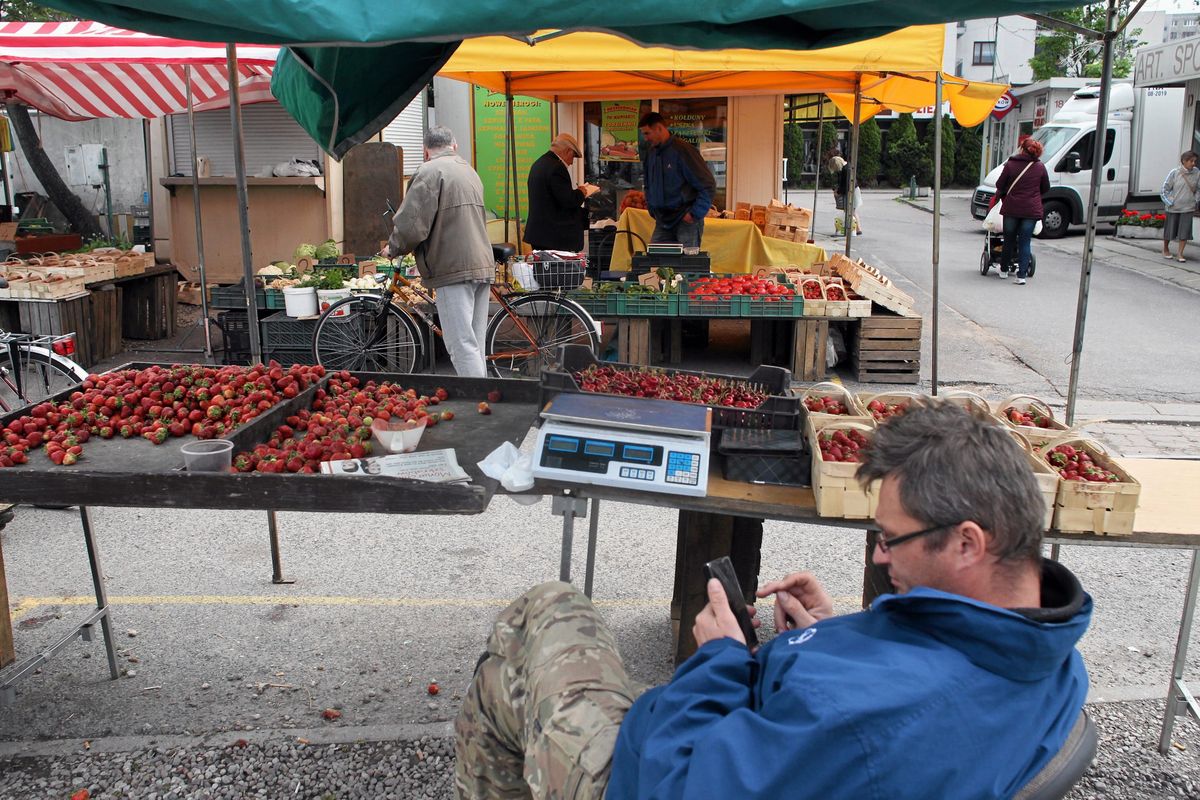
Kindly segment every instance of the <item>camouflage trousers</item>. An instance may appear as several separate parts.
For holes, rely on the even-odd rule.
[[[520,597],[499,615],[487,644],[487,654],[478,668],[455,725],[456,785],[460,798],[518,798],[600,800],[606,788],[618,729],[634,699],[644,688],[628,678],[614,638],[588,598],[568,583],[555,582],[539,585]]]

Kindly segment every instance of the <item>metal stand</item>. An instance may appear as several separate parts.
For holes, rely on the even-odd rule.
[[[100,623],[111,677],[114,681],[120,677],[117,661],[104,577],[89,510],[86,506],[80,506],[80,514],[82,527],[96,599],[96,609],[89,613],[80,624],[46,649],[14,667],[0,685],[0,707],[10,705],[15,701],[15,685],[36,671],[77,638],[87,641],[93,641],[96,621]]]
[[[563,516],[563,530],[559,580],[569,583],[571,572],[571,559],[573,544],[574,522],[576,517],[583,519],[587,517],[587,500],[568,493],[552,497],[551,508],[551,513]]]
[[[283,574],[280,551],[278,525],[276,511],[272,510],[267,512],[272,566],[272,583],[277,584],[295,584],[295,579],[284,578]]]
[[[1193,550],[1191,568],[1181,617],[1173,665],[1173,670],[1166,700],[1166,707],[1159,745],[1159,752],[1165,755],[1169,751],[1171,734],[1177,714],[1191,713],[1196,720],[1200,722],[1200,704],[1192,694],[1184,680],[1184,672],[1187,661],[1187,652],[1194,617],[1198,588],[1200,588],[1200,551]]]
[[[589,520],[589,527],[586,564],[585,569],[585,581],[584,592],[587,597],[592,598],[595,557],[598,529],[599,507],[600,501],[597,497],[591,500],[591,516]]]

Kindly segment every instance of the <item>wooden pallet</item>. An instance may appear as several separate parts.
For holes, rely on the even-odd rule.
[[[874,315],[861,319],[854,347],[854,364],[859,382],[905,383],[918,383],[920,370],[921,318],[886,315]]]

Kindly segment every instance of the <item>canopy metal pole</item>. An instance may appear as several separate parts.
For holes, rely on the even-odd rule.
[[[239,221],[241,228],[241,243],[243,274],[250,341],[251,363],[262,362],[262,356],[252,257],[251,237],[248,210],[248,195],[244,148],[236,47],[232,42],[226,45],[230,106],[234,144],[235,177],[238,200]]]
[[[931,323],[931,395],[936,396],[938,392],[939,289],[940,233],[942,166],[942,124],[943,78],[941,71],[937,71],[935,82],[935,112],[933,120],[936,125],[934,136],[933,230],[932,241],[932,300]]]
[[[816,163],[814,185],[814,198],[812,210],[812,219],[810,225],[810,231],[809,242],[813,242],[816,228],[817,210],[819,187],[819,179],[824,165],[823,156],[823,131],[825,98],[825,94],[818,94],[819,109],[818,114],[818,127],[816,143]]]
[[[515,115],[512,95],[508,97],[508,117],[507,121],[511,151],[512,176],[511,174],[516,235],[517,252],[521,253],[523,249],[521,218],[521,208],[519,194],[519,181],[517,159],[517,151],[515,139]]]
[[[1094,136],[1087,224],[1081,270],[1074,339],[1070,363],[1070,372],[1065,419],[1067,425],[1074,425],[1076,403],[1084,337],[1099,201],[1100,180],[1104,162],[1109,96],[1112,81],[1114,26],[1117,13],[1116,0],[1108,0],[1103,39],[1102,79],[1098,101],[1096,130]]]
[[[510,192],[511,186],[509,180],[510,161],[513,129],[507,124],[507,119],[511,117],[513,99],[509,85],[509,79],[506,74],[505,80],[506,114],[505,137],[504,198],[504,242],[509,242]]]
[[[844,231],[845,239],[844,254],[848,259],[851,254],[851,246],[853,233],[854,196],[857,185],[857,165],[859,145],[861,106],[861,75],[857,75],[855,83],[854,108],[851,132],[851,159],[844,169],[849,169],[846,194],[844,202]]]
[[[208,323],[209,311],[207,295],[207,287],[199,186],[197,146],[192,85],[192,68],[188,64],[185,68],[186,93],[191,147],[193,200],[198,268],[201,287],[202,326],[204,331],[205,356],[210,362],[213,357],[210,327]]]

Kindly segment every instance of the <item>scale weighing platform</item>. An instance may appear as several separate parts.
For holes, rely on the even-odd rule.
[[[566,393],[557,395],[540,414],[544,421],[539,431],[535,452],[534,477],[691,496],[706,496],[711,428],[711,411],[708,407],[654,399]]]

